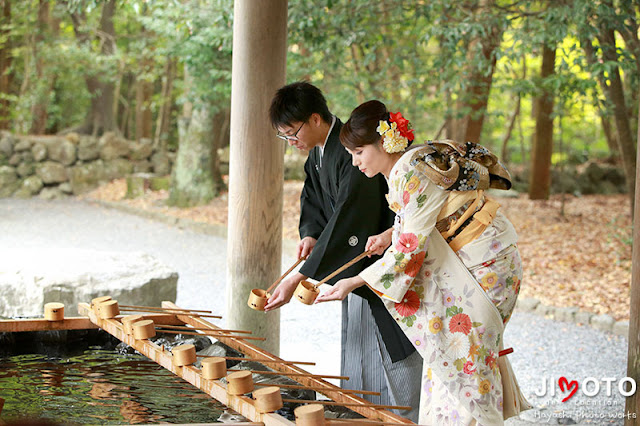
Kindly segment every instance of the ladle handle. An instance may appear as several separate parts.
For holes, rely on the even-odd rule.
[[[307,258],[299,258],[286,272],[269,287],[266,291],[266,293],[268,293],[277,285],[296,267],[304,260]]]
[[[314,287],[318,287],[341,272],[370,254],[373,254],[373,251],[365,251],[359,255],[355,258],[345,264],[316,284],[315,283]]]

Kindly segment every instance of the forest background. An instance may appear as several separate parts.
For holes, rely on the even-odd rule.
[[[631,213],[635,183],[640,65],[639,4],[638,0],[475,1],[421,0],[289,0],[287,82],[308,79],[322,89],[334,114],[345,120],[355,105],[376,97],[412,121],[418,141],[441,138],[479,142],[493,151],[519,176],[522,195],[514,201],[513,214],[528,212],[518,227],[529,272],[530,293],[545,300],[628,318],[631,240]],[[0,0],[0,129],[19,134],[63,134],[73,132],[98,136],[111,132],[132,141],[146,140],[174,157],[170,186],[162,202],[181,209],[179,215],[190,215],[189,205],[223,209],[225,186],[225,148],[229,143],[233,0],[66,0]],[[606,163],[619,170],[623,178],[615,189],[626,195],[589,199],[575,189],[554,185],[566,174],[592,163]],[[287,156],[294,165],[300,153],[288,151]],[[535,243],[524,236],[539,235]],[[523,223],[539,216],[540,222]]]

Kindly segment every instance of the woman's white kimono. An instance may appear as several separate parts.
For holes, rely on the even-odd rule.
[[[420,425],[463,425],[476,424],[493,426],[503,424],[503,420],[529,407],[521,394],[507,358],[497,356],[503,348],[503,330],[515,305],[522,276],[521,262],[516,244],[517,236],[511,223],[500,213],[478,238],[454,252],[435,227],[437,217],[450,193],[439,187],[411,162],[419,148],[406,152],[392,169],[388,179],[389,187],[388,202],[396,217],[391,245],[381,259],[359,274],[383,299],[387,308],[424,359],[420,413]]]

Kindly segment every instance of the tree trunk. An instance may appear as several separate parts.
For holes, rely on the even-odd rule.
[[[151,100],[153,93],[153,84],[147,80],[141,79],[136,79],[136,105],[135,109],[136,113],[136,118],[135,139],[139,140],[143,138],[152,139],[152,121]],[[143,74],[147,74],[150,67],[149,60],[146,59],[142,61]]]
[[[619,159],[619,145],[610,120],[606,115],[601,106],[600,103],[597,103],[597,107],[598,113],[600,117],[602,127],[609,150],[613,158]]]
[[[597,96],[595,98],[595,102],[601,121],[602,126],[609,149],[613,157],[619,158],[618,142],[615,135],[612,131],[610,120],[606,115],[601,106]],[[587,63],[590,67],[594,67],[596,63],[595,54],[593,50],[593,46],[590,40],[582,39],[581,43],[585,52]],[[607,86],[605,81],[603,72],[598,72],[596,76],[601,89],[604,92]],[[606,98],[606,93],[604,93],[604,94]]]
[[[173,103],[173,88],[176,71],[176,58],[168,58],[165,68],[165,78],[163,79],[161,104],[158,113],[154,141],[154,147],[162,152],[166,152],[167,148],[167,141],[170,127],[170,120]]]
[[[168,203],[174,206],[185,207],[204,204],[213,199],[217,194],[212,174],[213,153],[211,136],[213,122],[209,107],[194,108],[184,138],[180,140],[180,145],[172,173],[170,192]]]
[[[351,44],[350,49],[354,70],[356,75],[360,75],[362,71],[360,65],[361,59],[362,61],[360,52],[355,44]],[[356,87],[358,95],[357,98],[359,103],[363,103],[367,98],[366,91],[364,87],[363,80],[359,78],[355,87]]]
[[[509,160],[508,141],[510,140],[513,130],[515,126],[516,120],[520,112],[521,104],[521,96],[518,94],[516,97],[516,105],[511,117],[507,131],[504,137],[502,142],[501,159],[505,164],[508,164]]]
[[[481,0],[473,10],[476,20],[484,26],[484,36],[473,39],[464,48],[467,53],[466,66],[457,77],[469,83],[458,95],[453,113],[449,114],[450,122],[447,126],[447,137],[460,142],[470,141],[479,143],[497,59],[495,52],[501,42],[503,31],[499,25],[494,25],[490,17],[491,0]],[[448,101],[446,105],[452,105]]]
[[[381,43],[379,47],[384,61],[383,63],[392,64],[390,68],[387,72],[388,78],[386,82],[389,92],[387,93],[387,97],[392,105],[400,105],[402,100],[401,98],[402,80],[401,69],[392,61],[393,51],[388,45]],[[380,11],[383,23],[379,29],[380,33],[383,35],[383,39],[393,39],[393,32],[394,26],[386,23],[391,21],[389,14],[389,6],[385,0],[383,0],[378,3],[380,7]],[[396,5],[391,5],[392,7]]]
[[[635,380],[636,384],[640,383],[640,243],[640,201],[640,190],[636,186],[633,228],[632,271],[632,279],[630,293],[630,314],[628,344],[628,355],[627,376]],[[640,391],[636,390],[635,394],[626,398],[625,413],[640,413]],[[626,418],[624,424],[627,426],[638,425],[638,418]],[[636,180],[640,180],[640,167],[636,171]],[[640,140],[640,128],[638,131],[638,140]],[[637,150],[637,155],[640,156],[640,150]],[[637,158],[637,163],[640,163],[640,158]],[[640,121],[640,112],[638,118]]]
[[[92,95],[90,110],[87,115],[85,123],[75,131],[96,136],[108,131],[118,131],[114,110],[114,84],[108,80],[104,80],[99,76],[85,76],[88,91]],[[116,0],[107,0],[103,4],[99,30],[101,51],[102,56],[111,56],[115,51],[115,30],[113,22],[116,4]],[[91,35],[82,28],[87,20],[83,12],[71,14],[75,33],[79,43],[88,47],[91,43]]]
[[[136,78],[136,94],[135,119],[136,123],[135,132],[135,140],[147,139],[151,140],[153,136],[153,121],[151,106],[154,87],[153,82],[144,77],[142,78]],[[142,54],[140,65],[139,75],[145,76],[149,75],[153,67],[153,47],[149,46]],[[140,36],[146,39],[150,37],[153,33],[143,27],[140,32]],[[143,9],[146,11],[146,7]]]
[[[230,119],[230,109],[226,109],[220,112],[215,115],[214,122],[218,127],[214,129],[213,135],[212,156],[212,175],[214,182],[214,184],[219,191],[226,187],[225,186],[220,168],[220,159],[218,153],[219,149],[227,145],[229,141]]]
[[[625,73],[629,82],[630,98],[629,118],[637,127],[639,123],[635,119],[640,112],[640,105],[638,99],[639,92],[638,91],[637,76],[640,75],[640,40],[638,36],[640,29],[636,17],[640,12],[640,2],[635,1],[635,10],[633,3],[624,1],[620,3],[621,15],[625,17],[624,24],[616,29],[621,35],[625,43],[625,49],[629,51],[635,60],[636,69],[635,73],[631,72]],[[638,130],[636,127],[636,134]]]
[[[459,142],[469,141],[479,143],[492,84],[492,80],[497,60],[495,53],[502,39],[502,30],[497,27],[487,28],[488,37],[481,41],[482,45],[482,55],[485,63],[489,65],[489,72],[487,72],[485,66],[479,66],[475,68],[471,74],[471,98],[466,105],[471,108],[471,113],[465,117],[466,125],[464,139]]]
[[[10,128],[10,103],[7,95],[11,94],[12,77],[14,73],[10,72],[12,59],[11,49],[12,47],[9,28],[11,24],[11,0],[0,0],[0,6],[2,9],[2,19],[3,25],[0,29],[0,36],[5,42],[0,45],[0,129],[6,130]]]
[[[40,54],[40,50],[52,34],[57,34],[57,22],[52,22],[50,14],[50,5],[49,0],[39,0],[37,33],[33,49],[33,55],[35,62],[35,70],[36,74],[35,85],[35,101],[31,109],[32,120],[29,133],[34,134],[45,134],[47,127],[49,99],[50,95],[55,83],[55,77],[48,70],[47,64]]]
[[[120,100],[118,103],[118,107],[116,117],[119,117],[120,123],[118,126],[119,131],[124,138],[128,139],[132,139],[133,131],[132,119],[131,118],[133,114],[132,109],[133,100],[135,95],[135,76],[130,72],[128,72],[120,79],[125,81],[123,85],[128,90],[125,96],[120,95]],[[121,88],[115,92],[121,92]]]
[[[454,110],[452,100],[451,89],[449,85],[444,86],[444,103],[445,109],[444,118],[444,122],[441,129],[437,133],[434,139],[440,139],[441,134],[444,133],[443,139],[448,139],[457,140],[454,131],[454,117],[451,115]],[[438,47],[440,55],[444,53],[443,44],[444,37],[442,34],[438,40]],[[442,75],[446,72],[444,64],[439,70]]]
[[[613,105],[618,145],[626,181],[628,194],[630,198],[632,209],[634,204],[635,184],[636,152],[626,105],[624,92],[620,75],[619,67],[615,66],[610,69],[609,74],[609,83],[604,90],[610,103]],[[604,61],[610,63],[618,63],[618,59],[615,42],[615,36],[613,30],[606,27],[606,24],[600,24],[599,40],[602,47],[603,57]]]
[[[455,120],[452,116],[453,109],[451,108],[452,102],[451,90],[448,86],[445,90],[445,102],[446,108],[445,113],[444,136],[445,139],[450,139],[457,140],[454,134],[454,130]]]
[[[524,135],[522,125],[522,113],[517,116],[518,131],[519,137],[519,143],[521,155],[521,162],[526,165],[527,159],[525,145]],[[527,64],[526,55],[523,54],[521,58],[523,66],[523,71],[522,80],[526,81],[528,68]]]
[[[122,59],[118,61],[118,69],[117,74],[114,80],[115,81],[114,88],[113,103],[112,108],[118,130],[120,130],[120,126],[118,124],[118,117],[120,117],[120,113],[123,108],[121,107],[122,99],[122,94],[121,96],[123,80],[125,73],[125,69],[126,65],[124,60]],[[125,138],[123,131],[121,132]]]
[[[448,132],[449,137],[455,141],[464,142],[466,137],[468,124],[469,124],[468,115],[461,117],[458,116],[458,112],[465,108],[466,103],[462,101],[459,96],[455,105],[455,109],[452,110],[452,114],[450,120],[450,132]]]
[[[533,200],[549,198],[551,181],[551,158],[553,150],[553,119],[550,117],[553,111],[554,99],[554,95],[546,87],[540,97],[535,100],[537,105],[536,112],[536,124],[531,162],[531,169],[529,187],[529,198]],[[541,72],[541,81],[546,81],[554,72],[556,52],[555,48],[551,48],[545,44],[543,48],[543,54]]]
[[[502,39],[503,29],[491,9],[494,5],[492,0],[482,0],[469,3],[466,7],[474,5],[468,12],[474,15],[473,19],[477,24],[482,25],[484,30],[482,34],[471,40],[465,48],[467,53],[467,66],[458,77],[468,82],[467,87],[457,96],[458,100],[450,128],[453,139],[462,142],[469,141],[479,143],[480,139],[494,74],[497,58],[495,53]]]

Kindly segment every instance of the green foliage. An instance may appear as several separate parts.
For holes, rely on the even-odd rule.
[[[608,150],[600,122],[597,103],[610,115],[610,106],[605,104],[593,71],[617,65],[599,61],[591,68],[587,65],[580,39],[594,37],[595,28],[584,29],[581,20],[593,13],[594,2],[589,0],[550,2],[528,1],[521,2],[487,1],[488,9],[480,9],[481,2],[452,3],[444,0],[410,3],[398,0],[376,2],[337,0],[316,2],[316,7],[310,7],[309,2],[290,2],[289,33],[288,80],[309,79],[323,89],[334,112],[345,119],[353,108],[367,99],[379,98],[394,111],[401,110],[414,124],[418,141],[434,137],[446,116],[458,118],[471,111],[458,105],[468,97],[470,71],[489,72],[489,60],[481,54],[481,46],[472,43],[496,27],[503,32],[500,45],[495,54],[497,62],[481,142],[499,153],[517,95],[521,97],[521,111],[518,124],[512,133],[510,145],[521,144],[521,148],[511,147],[513,161],[526,161],[535,124],[531,115],[533,98],[545,88],[555,93],[557,106],[554,115],[564,117],[563,136],[566,152],[605,156]],[[557,47],[556,73],[545,81],[539,78],[541,48],[544,43]],[[623,25],[626,17],[618,7],[618,16],[600,4],[601,13],[606,12],[612,24]],[[633,54],[623,47],[620,51],[622,68],[631,74]]]
[[[414,1],[398,0],[293,0],[289,1],[287,81],[309,79],[324,91],[333,112],[344,120],[359,103],[375,98],[385,102],[392,111],[400,111],[413,122],[418,142],[435,137],[447,117],[459,118],[471,112],[473,76],[487,76],[496,62],[480,143],[499,153],[518,98],[522,109],[508,143],[511,162],[527,162],[535,124],[532,117],[533,99],[546,89],[555,95],[554,117],[562,119],[562,131],[558,125],[556,139],[562,137],[564,149],[555,158],[609,155],[600,116],[611,117],[612,111],[598,83],[598,77],[607,80],[617,66],[621,71],[633,129],[637,130],[638,77],[639,52],[622,37],[632,33],[640,12],[637,4],[622,0],[525,1],[494,0],[451,2],[447,0]],[[114,19],[116,48],[112,56],[101,52],[104,39],[98,30],[105,0],[70,0],[52,3],[51,16],[57,20],[57,32],[45,33],[40,40],[35,37],[39,2],[35,0],[12,1],[12,17],[8,35],[0,34],[0,44],[11,41],[13,90],[0,96],[10,101],[14,131],[28,132],[33,104],[43,96],[48,97],[49,131],[66,129],[82,122],[92,102],[85,80],[92,76],[119,86],[118,123],[122,128],[135,107],[135,80],[153,82],[154,95],[149,106],[155,117],[164,101],[160,94],[168,60],[177,60],[172,128],[176,130],[178,110],[185,101],[211,109],[212,114],[230,107],[233,20],[233,0],[117,0]],[[540,55],[543,44],[556,48],[555,74],[544,80],[540,79]],[[603,27],[616,33],[616,61],[605,61],[599,35]],[[55,77],[52,91],[35,77],[35,55],[46,63],[47,73]],[[482,53],[491,34],[499,43],[488,57]],[[594,60],[588,62],[585,52],[586,43],[593,44]],[[90,42],[82,43],[75,32],[79,30],[87,34]]]
[[[140,20],[144,27],[155,34],[161,44],[155,46],[156,52],[156,62],[163,63],[163,58],[170,57],[178,58],[188,71],[187,81],[183,81],[183,101],[187,101],[212,105],[214,113],[229,107],[231,86],[231,72],[233,20],[233,0],[197,0],[186,2],[156,2],[151,5],[148,16],[141,16]]]

